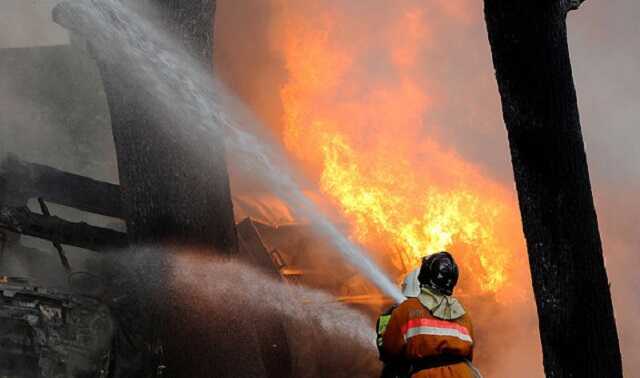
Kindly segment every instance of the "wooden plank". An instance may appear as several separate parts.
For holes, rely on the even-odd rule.
[[[48,216],[34,213],[25,207],[15,207],[1,206],[0,211],[0,227],[14,232],[47,240],[57,243],[91,250],[99,252],[128,247],[127,234],[112,230],[89,225],[83,222],[76,223],[67,221],[55,216]]]
[[[21,161],[13,156],[8,156],[0,166],[0,203],[9,206],[25,206],[28,200],[34,198],[41,198],[47,201],[89,212],[117,218],[124,219],[120,187],[116,185],[91,179],[87,177],[69,173],[48,166]]]

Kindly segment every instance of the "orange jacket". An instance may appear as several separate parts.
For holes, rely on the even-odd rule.
[[[416,298],[409,298],[394,310],[383,337],[383,345],[386,355],[395,360],[414,361],[422,361],[434,358],[461,357],[471,361],[473,354],[473,330],[470,317],[466,314],[458,319],[448,321],[435,318]],[[473,378],[474,374],[470,367],[464,362],[431,368],[413,373],[412,378]]]

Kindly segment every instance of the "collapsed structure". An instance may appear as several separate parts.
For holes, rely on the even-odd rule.
[[[107,307],[99,301],[86,297],[70,295],[34,285],[26,280],[17,278],[0,277],[0,344],[0,375],[7,377],[48,377],[57,378],[83,376],[102,378],[108,378],[112,362],[111,347],[114,324]]]

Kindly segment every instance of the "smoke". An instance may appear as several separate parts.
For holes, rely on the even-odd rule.
[[[640,279],[637,272],[640,266],[640,257],[637,253],[640,249],[640,239],[636,220],[640,217],[640,209],[636,206],[630,206],[630,202],[636,197],[640,186],[633,182],[633,176],[629,177],[629,182],[619,187],[602,181],[596,176],[594,180],[594,190],[607,271],[609,279],[622,354],[624,371],[626,376],[633,376],[633,372],[640,368],[640,360],[637,355],[640,350],[640,320],[637,315],[640,311],[640,297],[637,292],[640,287]]]
[[[65,44],[69,42],[68,35],[64,29],[50,21],[51,15],[51,8],[61,0],[35,0],[31,1],[17,0],[3,0],[0,6],[0,48],[17,47],[46,46],[52,45]]]
[[[635,105],[640,97],[640,78],[637,68],[640,64],[640,41],[637,37],[639,30],[636,16],[640,10],[640,3],[632,0],[623,0],[610,5],[597,2],[585,2],[579,11],[570,14],[568,22],[570,46],[582,125],[603,246],[623,357],[624,375],[633,376],[640,368],[640,322],[637,315],[640,311],[640,297],[637,293],[640,286],[640,277],[637,272],[640,267],[640,235],[636,221],[640,216],[640,207],[636,198],[640,188],[640,167],[637,163],[639,154],[637,143],[639,114]]]
[[[69,44],[67,33],[52,21],[50,11],[57,1],[20,1],[8,0],[0,3],[0,74],[0,162],[10,153],[21,160],[37,163],[100,180],[114,183],[118,182],[114,148],[106,101],[97,67],[79,46]],[[67,287],[66,274],[59,261],[56,251],[50,242],[34,238],[7,233],[9,240],[5,245],[0,260],[0,274],[27,277],[49,287]],[[52,214],[68,220],[109,227],[122,221],[83,212],[49,203]],[[72,267],[82,267],[90,252],[64,246]],[[39,212],[39,206],[31,201],[28,205],[34,211]]]
[[[51,20],[51,11],[58,0],[27,1],[17,0],[7,0],[0,2],[0,78],[0,160],[12,153],[22,160],[43,164],[67,171],[110,182],[117,182],[117,170],[108,109],[99,73],[94,61],[77,45],[71,44],[67,32]]]

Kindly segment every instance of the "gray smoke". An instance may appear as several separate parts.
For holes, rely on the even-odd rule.
[[[640,188],[640,150],[637,143],[640,117],[636,105],[640,96],[640,76],[637,71],[640,64],[640,42],[637,16],[640,12],[640,3],[632,0],[623,0],[613,3],[585,2],[580,10],[570,15],[568,20],[570,48],[581,116],[581,120],[604,251],[623,357],[623,368],[626,376],[634,376],[640,368],[640,321],[637,315],[640,311],[640,297],[637,293],[640,286],[640,276],[637,272],[640,267],[640,229],[636,220],[640,218],[640,202],[637,198]]]
[[[61,0],[3,0],[0,4],[0,48],[17,47],[47,46],[54,45],[65,44],[69,42],[69,38],[65,30],[59,26],[51,22],[51,9]]]

